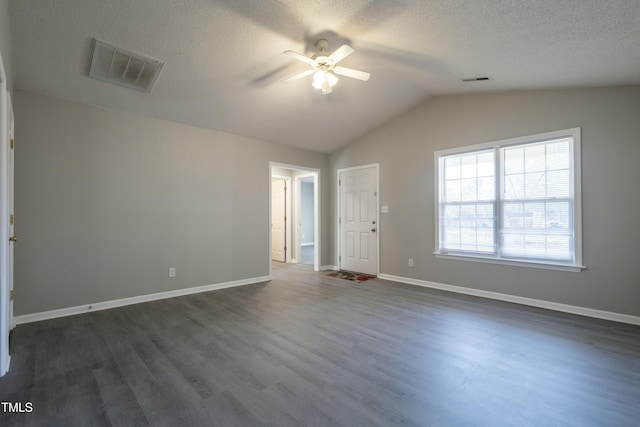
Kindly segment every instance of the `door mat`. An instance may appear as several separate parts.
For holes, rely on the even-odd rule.
[[[376,278],[376,276],[368,275],[359,273],[355,273],[346,271],[341,271],[337,272],[333,272],[326,275],[337,278],[349,280],[359,282],[363,282],[372,279]]]

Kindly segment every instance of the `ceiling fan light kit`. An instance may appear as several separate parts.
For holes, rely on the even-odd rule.
[[[314,73],[314,80],[312,84],[313,87],[322,91],[323,94],[327,94],[331,92],[333,88],[339,79],[331,72],[322,70],[319,70]]]
[[[328,41],[325,39],[321,39],[315,44],[319,52],[310,58],[306,56],[291,50],[284,51],[284,54],[288,55],[311,66],[311,69],[296,74],[281,81],[283,83],[289,83],[307,76],[313,74],[313,81],[312,86],[317,89],[321,90],[324,95],[331,93],[332,89],[339,80],[336,74],[364,81],[368,80],[370,76],[368,72],[337,66],[335,64],[355,52],[351,47],[345,44],[329,55],[327,53]]]

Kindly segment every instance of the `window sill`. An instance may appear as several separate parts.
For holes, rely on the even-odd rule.
[[[433,255],[437,258],[455,260],[459,260],[477,262],[522,267],[544,269],[555,270],[560,271],[579,272],[587,268],[584,266],[556,263],[530,261],[512,260],[500,259],[469,255],[434,252]]]

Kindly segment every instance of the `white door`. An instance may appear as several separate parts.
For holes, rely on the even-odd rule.
[[[286,262],[286,181],[283,179],[272,179],[272,259],[275,261]]]
[[[9,95],[6,89],[6,75],[3,65],[1,53],[0,56],[0,376],[4,375],[8,370],[10,362],[9,347],[9,332],[11,327],[10,302],[10,278],[12,278],[12,255],[10,258],[13,242],[9,240],[13,230],[9,225],[9,217],[13,204],[13,178],[9,182],[9,175],[13,176],[13,172],[9,172],[9,156],[12,151],[10,147],[10,134],[9,130],[10,114],[10,102]]]
[[[13,313],[14,267],[14,247],[17,237],[14,233],[14,225],[15,221],[14,212],[14,150],[15,146],[14,137],[14,119],[12,105],[10,95],[8,98],[9,128],[9,136],[8,171],[8,186],[7,191],[8,195],[8,199],[7,203],[9,216],[9,228],[8,232],[9,238],[8,256],[7,271],[8,283],[10,291],[10,298],[9,317],[12,330],[15,325],[13,323]]]
[[[378,222],[377,215],[377,185],[378,171],[377,166],[368,166],[366,167],[339,171],[339,202],[340,206],[339,229],[340,248],[339,261],[339,269],[368,274],[376,275],[378,270],[377,235]]]

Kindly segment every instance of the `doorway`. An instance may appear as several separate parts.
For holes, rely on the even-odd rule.
[[[312,266],[315,271],[320,271],[320,223],[319,170],[300,166],[270,162],[270,177],[269,212],[270,230],[269,241],[271,253],[269,261],[277,261],[289,264],[303,264]],[[283,205],[281,193],[283,185],[287,185]],[[282,209],[284,209],[286,221],[279,223],[278,218],[282,218]],[[282,247],[284,253],[280,254],[278,247]],[[286,245],[281,245],[283,237]]]
[[[378,164],[364,166],[338,170],[338,256],[338,266],[340,270],[344,270],[372,275],[379,275],[378,255],[379,251],[378,194]]]
[[[303,176],[301,177],[296,177],[296,185],[299,189],[298,193],[300,196],[298,200],[299,221],[298,225],[300,230],[298,234],[300,250],[299,262],[303,264],[314,264],[315,243],[314,222],[315,211],[314,213],[314,176]]]

